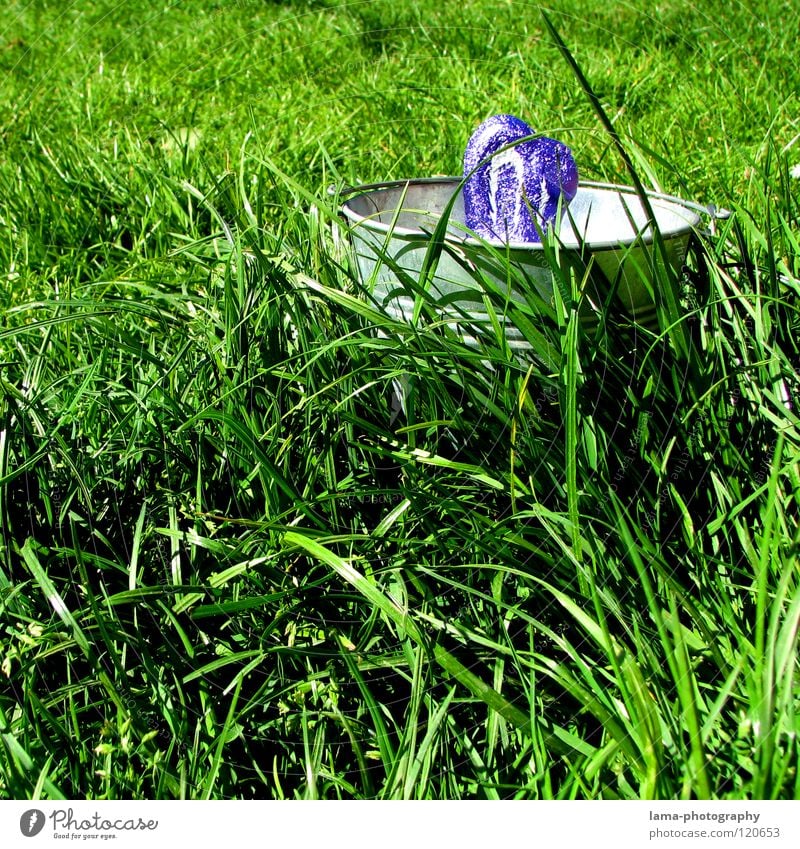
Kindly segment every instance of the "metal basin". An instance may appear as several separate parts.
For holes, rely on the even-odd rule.
[[[544,245],[536,243],[508,243],[475,239],[466,231],[460,178],[446,177],[364,185],[345,190],[342,211],[349,225],[359,276],[391,317],[408,321],[413,320],[416,295],[408,280],[418,280],[431,244],[431,235],[452,200],[444,245],[425,297],[439,306],[442,319],[451,324],[469,341],[474,341],[476,332],[493,326],[483,298],[487,285],[522,304],[531,286],[546,302],[553,302],[554,274]],[[621,305],[640,324],[656,326],[653,266],[664,258],[676,271],[682,267],[691,235],[700,222],[700,213],[711,214],[705,207],[666,195],[647,193],[665,251],[654,251],[654,234],[645,208],[633,187],[584,182],[547,242],[551,250],[557,247],[561,269],[574,266],[582,281],[587,264],[589,268],[583,317],[590,322],[614,285]],[[508,343],[517,348],[526,346],[522,333],[508,322],[504,329]]]

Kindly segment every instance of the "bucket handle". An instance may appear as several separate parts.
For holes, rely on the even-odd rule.
[[[664,193],[647,190],[648,197],[673,203],[691,210],[709,218],[709,235],[716,235],[716,222],[729,219],[733,215],[731,211],[711,203],[705,205]],[[355,187],[346,185],[338,187],[334,184],[327,186],[326,194],[330,197],[334,196],[338,190],[340,196],[347,195],[358,189],[363,190],[379,187],[387,184],[378,183],[370,185]],[[635,188],[622,186],[603,182],[588,181],[582,184],[588,187],[620,191],[620,189],[629,189],[631,194],[636,194]],[[461,180],[457,177],[437,177],[431,179],[431,182],[442,179],[447,180]]]
[[[710,219],[709,232],[714,236],[716,232],[715,225],[717,221],[728,220],[732,215],[731,211],[711,203],[705,205],[668,194],[647,190],[648,197],[655,199],[670,202],[682,206]],[[583,185],[604,189],[610,189],[618,191],[623,187],[613,184],[598,182],[591,182]],[[635,189],[631,188],[631,193],[636,194]]]

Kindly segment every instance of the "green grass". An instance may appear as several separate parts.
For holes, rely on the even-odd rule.
[[[643,183],[733,209],[733,217],[695,247],[684,276],[678,320],[663,304],[659,334],[636,327],[610,305],[597,331],[578,322],[579,281],[556,268],[563,295],[552,305],[516,305],[512,317],[542,356],[532,365],[511,358],[500,333],[476,352],[442,328],[419,329],[388,320],[355,279],[326,186],[460,171],[460,154],[472,128],[491,112],[510,111],[573,146],[583,178],[630,183],[632,175],[534,3],[242,2],[12,4],[0,31],[0,274],[0,533],[0,796],[14,798],[794,798],[798,797],[799,458],[798,381],[798,127],[797,12],[790,3],[699,6],[554,2],[549,13]],[[397,417],[391,386],[400,378],[409,386],[405,413]],[[505,310],[500,293],[486,290],[486,303]]]

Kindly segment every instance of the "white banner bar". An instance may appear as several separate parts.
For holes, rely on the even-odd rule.
[[[586,849],[658,847],[662,849],[772,847],[779,849],[800,847],[800,802],[507,802],[201,802],[52,802],[9,801],[0,803],[0,847],[36,847],[83,844],[178,849],[261,847],[268,849],[360,849],[393,849],[440,849],[516,847],[520,849],[547,847]]]

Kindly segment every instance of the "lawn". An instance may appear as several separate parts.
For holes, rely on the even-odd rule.
[[[11,0],[0,26],[0,717],[0,798],[798,799],[800,440],[800,118],[800,8],[789,2],[699,4],[552,0],[547,13],[589,85],[581,82],[535,3],[437,0],[348,2]],[[512,356],[499,331],[476,350],[436,323],[402,324],[383,314],[355,273],[335,198],[344,185],[460,172],[464,145],[479,122],[498,111],[512,113],[572,146],[582,179],[644,185],[731,210],[733,216],[698,234],[679,280],[660,272],[678,300],[659,302],[659,331],[636,325],[612,302],[593,326],[580,321],[582,282],[554,261],[555,301],[519,314],[519,326],[537,352],[529,361]],[[408,387],[399,416],[394,389]]]

